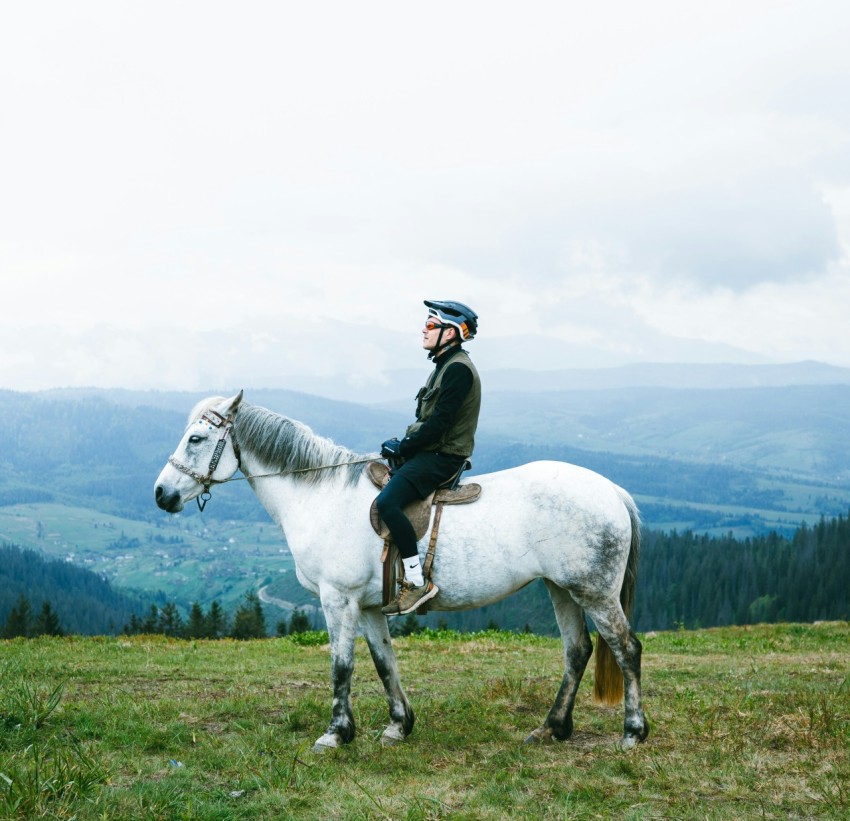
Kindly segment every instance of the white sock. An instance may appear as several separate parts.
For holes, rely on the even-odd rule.
[[[406,580],[413,585],[418,587],[424,585],[424,579],[421,566],[418,555],[406,558],[403,558],[403,562]]]

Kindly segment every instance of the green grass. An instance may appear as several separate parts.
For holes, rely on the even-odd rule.
[[[0,644],[0,817],[78,819],[433,818],[836,818],[850,815],[850,623],[824,623],[656,633],[643,636],[645,703],[653,734],[629,755],[617,751],[623,713],[592,704],[590,672],[579,691],[573,740],[545,747],[523,747],[523,738],[544,719],[562,675],[558,641],[529,635],[432,633],[396,640],[403,678],[418,720],[411,738],[396,748],[381,748],[378,739],[388,716],[383,695],[362,640],[358,640],[353,703],[359,734],[352,745],[321,756],[309,750],[328,722],[330,707],[328,646],[298,645],[286,638],[249,642],[182,642],[155,637],[16,640]]]

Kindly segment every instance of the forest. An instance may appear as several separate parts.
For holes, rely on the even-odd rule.
[[[38,552],[9,544],[0,544],[0,635],[4,634],[11,615],[15,625],[25,621],[32,615],[35,622],[45,611],[45,604],[49,605],[49,611],[58,621],[62,632],[85,635],[114,634],[136,613],[140,612],[145,603],[140,596],[113,588],[108,581],[98,574],[65,561],[49,560]]]
[[[685,532],[644,530],[633,626],[640,631],[782,622],[806,622],[850,619],[850,516],[839,515],[810,526],[803,524],[789,537],[774,532],[755,538],[718,537]],[[205,614],[199,604],[165,602],[161,596],[144,599],[140,594],[116,590],[102,577],[66,562],[46,561],[40,554],[8,544],[0,547],[0,632],[6,637],[37,634],[39,624],[55,619],[64,633],[97,634],[156,632],[178,636],[251,638],[259,635],[295,633],[322,625],[308,623],[303,611],[295,610],[290,621],[267,626],[259,600],[251,593],[233,615],[221,612],[215,601]],[[394,632],[413,632],[418,626],[445,627],[466,632],[493,628],[556,635],[557,629],[544,585],[538,581],[500,603],[461,613],[433,613],[421,619],[394,624]],[[23,631],[19,628],[24,600],[29,621]]]
[[[638,629],[670,629],[679,625],[689,628],[781,622],[811,622],[821,620],[848,619],[850,615],[850,517],[839,516],[810,527],[802,524],[790,539],[773,533],[740,541],[731,537],[717,538],[685,533],[645,532],[638,586]]]

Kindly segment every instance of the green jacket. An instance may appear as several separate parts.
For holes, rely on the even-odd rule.
[[[479,375],[467,352],[459,348],[448,357],[448,359],[432,372],[426,384],[417,395],[416,421],[407,428],[406,437],[414,435],[438,408],[442,381],[449,365],[461,364],[469,368],[472,376],[472,384],[465,398],[456,412],[450,425],[437,440],[422,447],[423,451],[444,453],[466,458],[472,454],[474,447],[474,437],[477,426],[481,401],[481,387]]]

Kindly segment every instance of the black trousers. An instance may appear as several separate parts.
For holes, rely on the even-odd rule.
[[[422,452],[407,460],[395,473],[376,499],[377,508],[381,518],[386,524],[401,556],[407,558],[417,555],[417,543],[415,531],[403,511],[405,506],[418,499],[424,499],[439,486],[453,477],[466,459],[459,457],[436,453]]]

